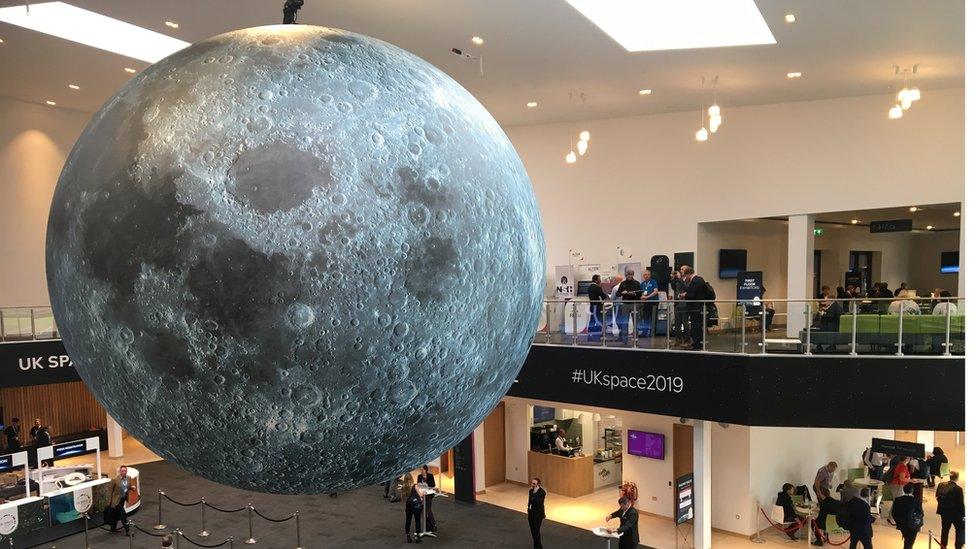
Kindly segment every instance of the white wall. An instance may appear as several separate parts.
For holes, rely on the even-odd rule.
[[[694,141],[699,114],[691,112],[597,120],[586,123],[592,137],[588,154],[573,166],[563,162],[570,136],[580,128],[578,123],[506,128],[531,177],[542,212],[549,266],[566,263],[569,248],[581,249],[590,261],[613,264],[616,245],[629,246],[645,262],[653,254],[695,250],[698,222],[902,206],[906,196],[895,189],[918,189],[922,181],[927,204],[963,201],[963,92],[958,89],[931,91],[900,121],[885,118],[892,96],[870,96],[745,107],[723,107],[723,129],[705,144]]]
[[[530,431],[532,411],[526,400],[506,398],[503,401],[505,408],[505,427],[506,479],[528,485],[527,460],[527,453],[530,447]]]
[[[872,437],[894,439],[894,430],[831,429],[805,428],[750,427],[750,484],[753,506],[757,498],[768,512],[783,484],[805,485],[812,490],[813,480],[818,469],[830,461],[836,461],[839,467],[835,475],[841,481],[846,478],[846,469],[859,465],[864,448],[870,446]],[[755,514],[753,509],[750,524],[754,526],[750,532],[754,532]]]
[[[0,202],[0,306],[49,305],[44,264],[44,252],[46,227],[50,202],[64,159],[90,117],[86,114],[74,111],[38,105],[0,97]]]
[[[787,248],[787,222],[776,220],[751,220],[711,223],[698,225],[698,251],[696,259],[696,271],[709,281],[715,290],[718,299],[736,299],[736,279],[718,279],[718,255],[720,249],[747,249],[747,268],[751,271],[763,271],[763,285],[767,288],[766,298],[786,298]]]
[[[961,251],[960,231],[941,231],[928,233],[917,233],[912,235],[913,243],[910,256],[908,281],[927,296],[930,290],[938,287],[949,291],[955,296],[963,295],[960,291],[958,273],[942,274],[939,270],[942,251]]]

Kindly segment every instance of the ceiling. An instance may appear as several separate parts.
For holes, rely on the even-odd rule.
[[[924,94],[929,90],[964,86],[964,0],[921,2],[914,0],[757,0],[757,4],[778,43],[771,45],[675,51],[629,53],[563,0],[307,0],[298,22],[338,27],[380,38],[413,52],[451,75],[473,93],[504,126],[698,109],[701,99],[701,76],[718,76],[717,99],[724,107],[891,93],[902,85],[894,75],[894,65],[919,65],[917,84]],[[130,77],[122,67],[145,68],[147,63],[0,23],[0,94],[41,104],[50,99],[62,107],[94,113]],[[66,0],[72,4],[192,42],[229,30],[281,22],[281,0]],[[479,76],[477,62],[466,61],[450,53],[452,46],[484,57],[485,76]],[[23,4],[23,0],[0,0],[0,7]],[[787,26],[784,14],[794,13],[798,21]],[[485,38],[484,46],[470,43],[474,34]],[[788,80],[785,74],[800,70],[802,78]],[[166,20],[179,22],[178,30],[165,27]],[[644,87],[654,90],[649,96],[637,94]],[[534,110],[525,107],[530,100],[540,103]],[[81,86],[78,91],[68,89],[69,82]]]
[[[917,212],[911,212],[908,206],[899,208],[889,208],[816,214],[815,218],[818,223],[840,223],[850,225],[852,220],[857,219],[859,225],[868,226],[871,221],[884,221],[908,219],[913,219],[913,229],[922,230],[931,225],[935,230],[960,230],[960,217],[955,217],[953,212],[959,212],[961,208],[959,203],[929,205],[917,204]]]

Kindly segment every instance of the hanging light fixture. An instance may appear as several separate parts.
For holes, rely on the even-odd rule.
[[[700,103],[701,126],[699,130],[696,131],[695,136],[696,141],[703,142],[708,140],[708,130],[704,124],[704,114],[705,112],[703,98],[705,79],[704,75],[701,80]]]
[[[588,148],[588,140],[579,139],[577,143],[576,148],[580,156],[585,155]]]
[[[565,162],[568,164],[572,164],[576,163],[577,159],[575,152],[571,150],[570,152],[566,154],[565,158]]]
[[[890,108],[888,112],[888,119],[898,119],[902,118],[903,114],[903,110],[900,105],[896,105]]]
[[[708,111],[709,119],[709,129],[711,133],[716,133],[722,122],[721,111],[716,98],[716,89],[718,78],[718,76],[715,76],[712,81],[713,87],[713,105],[709,107]]]
[[[891,119],[897,119],[902,117],[904,112],[910,109],[914,102],[919,100],[921,96],[920,90],[916,87],[911,87],[909,77],[909,69],[902,70],[899,66],[895,66],[895,73],[903,78],[902,87],[896,95],[896,100],[897,104],[889,110],[888,117]],[[911,74],[917,74],[918,65],[916,64],[911,67]]]

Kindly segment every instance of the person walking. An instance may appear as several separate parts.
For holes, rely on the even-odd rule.
[[[852,499],[847,505],[849,516],[850,549],[856,549],[859,543],[865,549],[873,549],[872,541],[873,535],[873,529],[872,524],[875,520],[870,511],[870,507],[867,500],[870,494],[869,488],[862,488],[860,497]]]
[[[949,530],[955,527],[955,549],[961,549],[964,544],[964,525],[965,511],[963,490],[958,484],[959,473],[951,470],[948,481],[940,483],[936,489],[937,509],[936,513],[941,516],[941,531],[940,542],[942,547],[948,547]]]
[[[904,487],[904,495],[895,498],[891,510],[891,517],[894,521],[897,529],[901,532],[904,542],[903,549],[912,549],[919,531],[923,523],[923,512],[921,504],[914,494],[916,488],[913,484],[909,484]],[[920,484],[917,489],[921,490]]]
[[[415,484],[411,473],[406,473],[403,477],[403,484],[402,493],[405,504],[405,533],[407,537],[407,543],[421,542],[421,514],[423,510],[423,497],[419,491],[419,487]],[[411,538],[410,531],[410,524],[412,518],[415,524],[415,535]]]
[[[541,485],[541,479],[536,477],[531,480],[531,486],[528,493],[528,499],[527,512],[530,531],[532,536],[534,549],[542,549],[541,527],[542,523],[545,518],[545,502],[546,492]]]

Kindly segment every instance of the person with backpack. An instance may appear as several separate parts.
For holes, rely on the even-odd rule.
[[[958,484],[959,474],[956,470],[949,473],[949,481],[940,483],[936,490],[937,506],[937,513],[941,518],[941,528],[940,543],[942,547],[948,547],[949,532],[951,528],[955,528],[955,549],[961,549],[964,544],[965,506],[963,490]]]
[[[421,515],[423,511],[423,495],[419,492],[419,487],[415,484],[411,473],[406,473],[403,477],[403,487],[402,492],[405,503],[405,533],[407,537],[407,543],[422,542],[421,531]],[[415,533],[414,538],[410,536],[410,527],[411,517],[414,521],[415,525]]]
[[[872,539],[874,534],[872,524],[875,520],[870,511],[870,506],[866,499],[870,496],[869,488],[863,488],[859,497],[852,500],[846,504],[844,516],[838,515],[838,524],[850,531],[850,549],[856,549],[859,543],[865,549],[873,549]]]
[[[701,276],[696,275],[693,267],[687,267],[685,274],[686,289],[684,295],[684,299],[693,302],[688,304],[688,317],[690,321],[690,333],[692,341],[691,350],[703,350],[704,327],[706,320],[703,310],[707,310],[707,305],[702,301],[710,300],[714,301],[715,297],[714,291]]]
[[[918,533],[924,522],[924,517],[922,507],[920,501],[914,495],[915,487],[911,484],[904,486],[904,495],[895,498],[891,510],[891,517],[894,521],[897,529],[901,532],[904,542],[904,549],[912,549]]]

